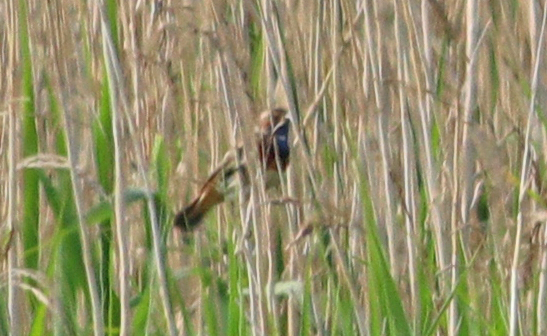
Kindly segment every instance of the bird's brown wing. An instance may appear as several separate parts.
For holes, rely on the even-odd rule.
[[[248,180],[247,168],[240,155],[241,151],[238,147],[237,151],[232,151],[227,154],[221,163],[210,175],[202,187],[196,198],[186,207],[176,215],[175,221],[175,225],[185,231],[189,231],[196,227],[200,222],[205,214],[215,206],[223,202],[225,198],[235,193],[241,182]],[[236,160],[236,152],[238,155],[238,160]]]

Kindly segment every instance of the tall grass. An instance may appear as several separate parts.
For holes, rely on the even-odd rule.
[[[0,241],[1,271],[0,334],[23,335],[146,335],[543,335],[546,331],[547,283],[545,149],[545,8],[532,2],[526,7],[515,1],[468,2],[348,0],[316,1],[243,0],[104,2],[9,0],[0,8],[0,185]],[[187,203],[227,151],[240,144],[244,149],[253,181],[249,197],[235,196],[214,210],[196,231],[186,235],[172,228],[173,213]],[[258,112],[276,106],[288,107],[293,121],[291,164],[278,189],[265,191],[256,155],[254,129]]]

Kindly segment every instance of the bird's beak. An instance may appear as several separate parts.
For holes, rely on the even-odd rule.
[[[291,114],[288,110],[287,112],[284,117],[285,117],[284,122],[283,120],[282,124],[287,124],[289,125],[293,123],[292,115]]]
[[[292,118],[291,120],[290,116],[287,115],[285,118],[285,120],[280,124],[285,125],[290,125],[292,122]]]

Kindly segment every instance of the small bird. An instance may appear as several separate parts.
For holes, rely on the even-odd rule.
[[[228,152],[218,167],[209,176],[195,199],[175,216],[174,225],[184,232],[190,231],[199,225],[205,214],[215,206],[223,202],[228,195],[234,193],[238,185],[246,186],[250,183],[249,173],[243,157],[243,148],[239,147],[234,151]],[[289,165],[290,151],[289,137],[290,121],[287,114],[287,110],[283,108],[275,108],[261,114],[259,120],[257,146],[259,158],[264,175],[266,189],[275,186],[279,181],[279,172],[284,172]]]

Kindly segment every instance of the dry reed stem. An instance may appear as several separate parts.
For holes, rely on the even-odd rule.
[[[208,316],[211,302],[223,303],[219,285],[210,285],[198,275],[176,277],[188,269],[198,269],[219,283],[231,283],[229,268],[240,276],[237,290],[227,295],[238,302],[239,326],[245,334],[294,334],[301,332],[302,321],[311,324],[314,333],[370,333],[391,328],[387,321],[376,330],[379,294],[371,290],[372,266],[367,263],[367,227],[371,220],[387,253],[389,270],[413,331],[456,334],[475,322],[476,329],[515,332],[519,329],[543,334],[545,315],[547,264],[543,244],[528,253],[537,257],[523,266],[529,222],[544,221],[524,213],[541,213],[545,184],[543,181],[546,138],[536,111],[541,112],[545,77],[537,52],[545,45],[540,40],[540,5],[514,6],[513,2],[210,0],[203,3],[184,1],[116,2],[118,34],[111,38],[120,42],[108,57],[102,56],[101,8],[60,0],[48,7],[39,1],[28,1],[35,78],[39,154],[20,161],[17,106],[21,100],[16,4],[11,0],[0,8],[0,194],[5,201],[0,216],[16,229],[24,205],[17,202],[23,182],[17,170],[35,169],[45,173],[75,165],[64,157],[50,156],[57,129],[52,128],[45,84],[54,71],[67,81],[52,80],[51,94],[64,104],[67,126],[61,127],[82,132],[74,144],[75,157],[81,159],[74,177],[80,215],[110,196],[98,184],[92,156],[87,163],[86,146],[78,146],[89,139],[89,120],[98,115],[105,66],[112,66],[118,74],[118,191],[137,185],[154,191],[154,141],[163,140],[168,162],[167,208],[179,210],[228,149],[242,143],[254,175],[260,175],[253,157],[253,121],[259,111],[277,104],[290,107],[294,123],[291,135],[294,144],[289,170],[277,196],[265,193],[259,181],[253,188],[250,202],[229,201],[209,217],[195,235],[196,245],[181,243],[179,233],[171,234],[165,260],[159,260],[162,239],[157,223],[152,218],[151,251],[161,295],[151,301],[145,331],[213,333]],[[129,223],[142,223],[138,210],[122,203],[118,192],[118,249],[115,252],[119,287],[110,289],[123,297],[123,333],[139,321],[127,299],[141,293],[145,263],[131,251],[142,250],[142,237],[150,231]],[[45,273],[51,258],[56,223],[46,197],[41,203],[39,270]],[[309,282],[309,302],[305,312],[299,302],[276,295],[273,289],[279,281]],[[24,256],[17,231],[9,241],[9,263],[0,270],[11,274]],[[10,317],[27,307],[33,294],[42,291],[26,289],[21,296],[11,296]],[[235,266],[216,259],[222,245],[236,244]],[[76,316],[87,317],[97,313],[82,313],[98,304],[84,303],[80,292]],[[530,78],[537,78],[534,113],[530,114]],[[53,308],[64,299],[54,292],[43,291]],[[214,308],[218,328],[224,327],[222,304]],[[457,301],[485,314],[480,322]],[[322,250],[324,228],[329,228],[330,249]],[[85,227],[94,254],[95,227]],[[34,314],[20,317],[18,325],[32,325]],[[235,299],[229,295],[248,289],[249,296]],[[330,267],[321,253],[338,257]],[[276,251],[274,241],[280,230],[282,247]],[[271,198],[289,198],[297,202],[270,202]],[[12,294],[19,284],[18,278],[8,285]],[[320,218],[322,223],[309,229],[308,224]],[[372,202],[372,213],[366,213],[364,204]],[[345,315],[345,303],[356,309]],[[366,184],[370,200],[360,192]],[[279,260],[283,260],[284,272],[278,273]],[[155,211],[151,201],[147,205],[150,215]],[[94,323],[81,318],[89,330]],[[118,64],[108,64],[107,58],[116,58]],[[212,260],[210,268],[201,259]]]

